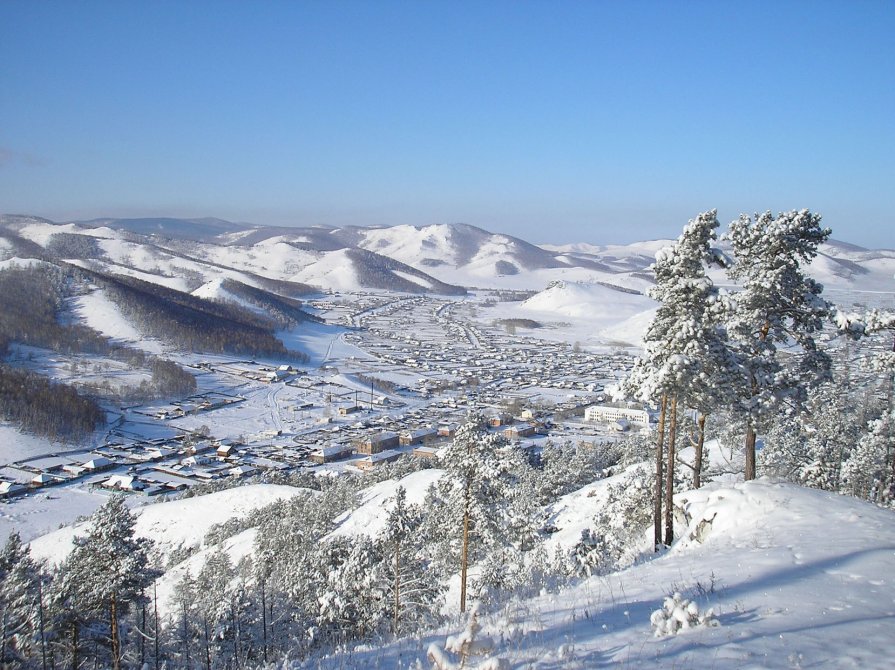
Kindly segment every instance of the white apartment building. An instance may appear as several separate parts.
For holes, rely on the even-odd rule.
[[[636,427],[648,429],[650,417],[647,409],[637,408],[632,408],[624,405],[607,404],[605,405],[594,405],[590,406],[585,409],[585,420],[594,422],[607,423],[613,423],[621,421],[625,421],[629,424]]]

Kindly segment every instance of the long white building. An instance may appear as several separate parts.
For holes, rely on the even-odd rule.
[[[621,421],[625,421],[634,426],[648,429],[650,417],[647,409],[637,408],[633,408],[623,405],[607,404],[605,405],[594,405],[590,406],[585,409],[585,420],[594,422],[607,423],[613,423]]]

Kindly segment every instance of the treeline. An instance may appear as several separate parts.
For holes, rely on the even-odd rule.
[[[284,328],[291,327],[308,321],[320,323],[322,319],[305,311],[302,307],[301,301],[264,290],[228,278],[222,284],[222,288],[228,292],[239,297],[249,303],[263,309],[277,327]]]
[[[168,396],[185,396],[194,393],[197,387],[195,376],[172,361],[153,357],[149,365],[152,376],[152,386],[158,394]]]
[[[425,274],[410,266],[390,258],[363,249],[351,248],[344,252],[351,259],[358,274],[358,278],[363,286],[386,290],[417,294],[430,292],[445,295],[466,295],[466,290],[461,287],[447,284]],[[421,285],[405,278],[401,274],[416,277],[420,280]]]
[[[388,380],[361,373],[354,375],[358,381],[372,388],[389,393],[395,393],[398,386],[395,382]]]
[[[300,302],[232,282],[240,295],[272,312],[271,318],[256,314],[235,305],[212,302],[178,291],[130,277],[114,276],[86,269],[43,264],[39,267],[10,268],[0,272],[0,344],[14,342],[69,353],[90,353],[107,355],[137,367],[145,364],[144,353],[129,347],[117,345],[91,328],[59,318],[66,297],[76,292],[77,287],[88,282],[100,285],[128,319],[149,336],[156,337],[189,351],[279,356],[306,361],[306,353],[289,351],[273,334],[275,328],[319,319],[301,309]]]
[[[274,335],[270,321],[232,304],[207,301],[192,295],[130,277],[107,275],[87,271],[95,282],[103,287],[125,317],[146,334],[172,343],[181,349],[189,351],[249,355],[281,356],[304,361],[307,357],[305,353],[289,351]]]
[[[62,259],[101,259],[105,254],[96,238],[89,235],[61,232],[52,234],[49,238],[46,247],[46,251],[53,256]]]
[[[84,439],[105,422],[105,414],[94,399],[79,394],[74,388],[58,383],[54,383],[44,376],[31,372],[0,365],[0,417],[21,427],[26,431],[53,440],[76,441]]]
[[[0,337],[8,341],[73,353],[85,352],[96,353],[107,353],[109,348],[108,341],[92,329],[76,324],[65,324],[56,317],[63,304],[66,273],[52,265],[44,264],[39,267],[13,268],[0,271],[0,299],[4,308],[0,311]]]

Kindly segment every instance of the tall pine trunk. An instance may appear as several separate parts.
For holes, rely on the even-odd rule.
[[[204,637],[206,664],[206,670],[211,670],[211,655],[210,650],[209,629],[207,615],[203,616],[204,632]]]
[[[745,468],[744,477],[747,482],[756,478],[756,443],[757,435],[750,419],[746,429],[745,446]]]
[[[747,419],[747,426],[745,440],[745,458],[744,479],[748,481],[756,479],[756,442],[757,436],[754,424],[755,419],[751,412]],[[767,339],[770,329],[770,322],[766,320],[759,333],[759,339],[763,344]],[[751,397],[754,398],[759,395],[758,381],[752,373],[751,382]]]
[[[77,621],[72,621],[70,630],[72,649],[72,666],[73,670],[78,670],[80,661],[78,655],[79,647],[79,627]]]
[[[260,582],[260,589],[262,617],[262,624],[263,644],[262,651],[265,664],[268,662],[268,652],[267,629],[267,615],[266,592],[266,579],[262,579]]]
[[[47,658],[46,629],[44,615],[44,605],[42,585],[44,577],[43,571],[38,571],[37,580],[38,606],[38,611],[40,634],[40,639],[42,670],[47,670]]]
[[[675,466],[675,453],[676,433],[677,411],[677,397],[675,394],[672,399],[669,430],[667,456],[667,464],[665,482],[665,538],[664,542],[666,546],[670,546],[673,541],[673,490]]]
[[[697,438],[694,446],[695,450],[694,463],[693,488],[697,489],[701,487],[701,471],[703,466],[706,414],[700,413],[697,422]]]
[[[400,541],[396,539],[395,548],[395,583],[394,588],[395,592],[394,607],[394,620],[393,627],[394,633],[397,637],[399,625],[400,597]]]
[[[469,498],[471,494],[470,487],[471,485],[468,481],[466,485],[463,525],[463,535],[461,559],[461,594],[460,609],[461,613],[465,613],[466,609],[466,596],[467,582],[468,560],[469,532],[469,511],[470,503]]]
[[[159,670],[159,647],[160,641],[159,618],[158,611],[157,586],[155,582],[153,584],[153,610],[154,624],[153,628],[154,636],[154,666],[155,670]]]
[[[112,666],[113,670],[120,670],[121,666],[120,659],[120,644],[118,623],[117,600],[114,593],[110,599],[110,622],[112,661]]]
[[[663,393],[661,401],[656,449],[656,465],[655,484],[654,507],[654,550],[658,552],[662,544],[662,508],[664,445],[664,432],[667,404],[667,395]]]
[[[141,619],[140,652],[140,663],[141,669],[145,664],[145,656],[146,626],[146,604],[144,601],[141,606]]]

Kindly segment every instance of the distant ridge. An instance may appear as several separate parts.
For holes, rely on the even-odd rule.
[[[64,260],[93,263],[106,273],[127,275],[189,292],[214,279],[227,279],[292,297],[309,291],[366,290],[462,295],[467,288],[539,291],[555,280],[609,285],[644,294],[653,280],[650,269],[657,251],[673,240],[654,240],[622,245],[583,243],[560,245],[536,245],[512,235],[491,232],[467,223],[383,226],[305,227],[261,226],[209,217],[187,218],[163,217],[121,218],[109,217],[58,223],[34,215],[0,215],[0,260],[14,256],[48,259],[54,255]],[[830,290],[893,291],[895,270],[895,250],[872,250],[833,239],[823,246],[810,271]],[[77,236],[91,238],[78,245]]]

